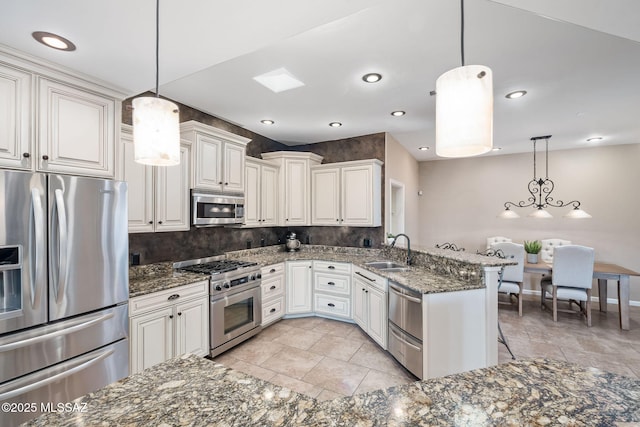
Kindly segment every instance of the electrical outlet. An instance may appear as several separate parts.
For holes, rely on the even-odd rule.
[[[130,264],[133,266],[140,265],[140,253],[131,253],[130,256]]]

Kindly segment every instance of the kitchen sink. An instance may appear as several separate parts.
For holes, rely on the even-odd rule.
[[[408,266],[398,263],[391,261],[375,261],[364,264],[367,266],[383,271],[392,272],[400,272],[409,270]]]

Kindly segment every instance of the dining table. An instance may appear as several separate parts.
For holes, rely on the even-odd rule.
[[[617,281],[618,287],[618,305],[619,325],[622,330],[630,330],[629,312],[630,308],[630,276],[640,276],[640,273],[615,264],[596,261],[594,263],[593,277],[598,280],[599,308],[601,312],[607,312],[607,280],[613,280]],[[546,275],[552,273],[552,264],[542,262],[536,263],[530,263],[525,260],[524,272],[541,274]]]

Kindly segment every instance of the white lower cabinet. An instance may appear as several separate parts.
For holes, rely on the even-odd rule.
[[[298,315],[313,314],[313,292],[312,261],[286,261],[286,314]]]
[[[285,313],[285,272],[284,263],[266,266],[261,268],[261,274],[262,278],[261,287],[262,311],[262,320],[261,325],[265,326],[283,317]]]
[[[313,261],[314,304],[314,312],[321,315],[338,318],[351,319],[351,264],[345,263],[335,263],[324,261]]]
[[[131,375],[176,356],[187,353],[191,353],[201,356],[208,354],[209,348],[209,313],[208,280],[198,282],[130,299],[130,367]]]
[[[353,268],[353,319],[367,334],[383,348],[387,349],[388,310],[387,305],[387,279],[355,266]]]

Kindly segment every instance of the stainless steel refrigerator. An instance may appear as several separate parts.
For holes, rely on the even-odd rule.
[[[128,375],[128,251],[126,183],[100,179],[0,170],[0,402],[13,411],[0,411],[0,426],[13,425],[54,408],[53,404],[69,401]]]

